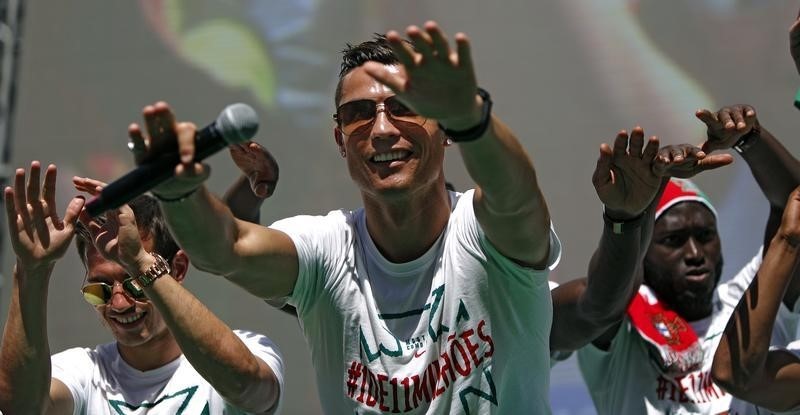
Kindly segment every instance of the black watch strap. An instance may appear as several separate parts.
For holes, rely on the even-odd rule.
[[[611,227],[613,234],[624,234],[633,230],[640,228],[642,225],[646,216],[646,212],[641,213],[640,215],[636,217],[626,221],[618,221],[611,218],[604,211],[602,216],[604,221],[606,225]]]
[[[488,128],[491,121],[491,113],[492,103],[491,98],[488,92],[478,86],[477,93],[482,98],[482,110],[480,122],[477,125],[466,130],[458,131],[448,129],[440,123],[438,124],[440,129],[444,132],[446,136],[455,142],[464,142],[473,141],[483,136]]]

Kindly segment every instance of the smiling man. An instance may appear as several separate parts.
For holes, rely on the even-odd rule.
[[[579,365],[599,414],[713,414],[728,413],[732,396],[712,382],[711,367],[714,354],[730,315],[761,264],[760,251],[733,279],[719,285],[723,263],[720,238],[717,229],[717,213],[705,194],[687,180],[673,179],[666,188],[656,208],[656,220],[651,240],[643,261],[643,284],[629,305],[625,320],[611,329],[578,352]],[[723,108],[715,114],[703,109],[696,116],[708,126],[708,140],[702,148],[707,151],[732,148],[747,162],[756,180],[770,203],[770,217],[764,235],[767,242],[774,234],[788,196],[796,186],[800,165],[776,139],[759,124],[754,110],[748,106],[737,105]],[[788,316],[798,293],[788,292],[781,313]]]
[[[149,196],[140,196],[129,205],[107,213],[103,222],[81,214],[84,225],[76,223],[84,199],[75,197],[61,220],[55,209],[56,168],[52,165],[47,169],[43,189],[40,193],[40,164],[33,161],[27,186],[24,169],[17,170],[13,187],[4,191],[12,244],[17,257],[13,280],[13,291],[0,352],[0,409],[7,414],[116,414],[132,412],[154,414],[270,414],[279,411],[284,366],[276,348],[265,336],[246,331],[233,331],[181,285],[189,268],[188,257],[177,246],[168,231],[157,203]],[[46,309],[49,279],[55,263],[62,257],[76,232],[78,250],[86,267],[86,278],[81,288],[85,300],[93,306],[116,340],[93,348],[73,348],[50,356],[47,335]],[[97,192],[96,181],[75,178],[76,186],[92,192]]]
[[[396,33],[346,49],[336,96],[334,139],[363,201],[363,209],[334,211],[325,216],[298,216],[264,227],[236,220],[224,204],[202,185],[208,175],[206,167],[192,162],[194,125],[176,122],[169,107],[162,102],[145,108],[144,117],[150,141],[177,137],[183,157],[173,180],[153,189],[179,242],[199,268],[223,276],[263,299],[283,299],[295,306],[311,351],[323,408],[331,414],[379,412],[434,413],[548,413],[549,339],[552,311],[547,275],[561,251],[530,159],[511,131],[492,114],[490,94],[478,87],[465,34],[456,35],[456,48],[451,50],[443,33],[435,23],[429,21],[424,28],[408,27],[409,45]],[[443,170],[445,147],[455,141],[476,188],[462,194],[446,191]],[[143,148],[152,148],[137,125],[130,128],[131,139]]]

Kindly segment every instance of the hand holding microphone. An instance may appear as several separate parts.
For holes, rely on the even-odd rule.
[[[197,177],[195,181],[172,181],[159,187],[156,194],[168,199],[190,192],[198,186],[208,175],[201,167],[194,164],[232,144],[240,143],[248,140],[254,136],[258,127],[258,119],[254,110],[245,104],[232,104],[222,111],[216,121],[198,131],[191,123],[175,123],[174,116],[166,103],[161,102],[144,108],[145,125],[150,139],[146,140],[138,126],[134,124],[128,129],[138,167],[122,177],[110,183],[95,197],[87,203],[86,210],[92,216],[96,216],[110,209],[116,208],[173,177],[176,173],[184,178]],[[187,167],[194,169],[186,172]]]

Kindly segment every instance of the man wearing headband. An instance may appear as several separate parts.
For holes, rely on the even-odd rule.
[[[41,193],[39,180],[40,165],[34,161],[27,186],[23,169],[17,171],[13,187],[4,191],[13,248],[17,256],[13,282],[13,294],[0,352],[0,409],[7,414],[49,413],[113,414],[144,410],[156,414],[200,413],[213,414],[275,413],[279,410],[283,385],[283,364],[276,348],[266,337],[255,333],[230,329],[181,285],[190,266],[186,254],[178,248],[168,231],[156,201],[148,196],[141,196],[127,205],[106,214],[105,220],[93,219],[82,213],[82,224],[76,222],[84,200],[76,197],[70,203],[62,220],[55,211],[56,166],[48,167]],[[111,331],[116,341],[94,348],[74,348],[49,356],[46,332],[47,285],[54,265],[63,255],[76,232],[78,250],[87,269],[81,292]],[[97,192],[97,182],[76,178],[76,186],[91,193]]]
[[[731,313],[761,263],[760,251],[731,281],[718,285],[723,263],[717,225],[716,211],[706,195],[689,180],[673,179],[668,185],[657,205],[654,231],[642,265],[644,283],[629,304],[625,320],[578,352],[579,365],[599,414],[638,414],[691,413],[710,414],[727,413],[732,397],[712,381],[711,368],[713,355]],[[732,147],[748,164],[771,206],[769,226],[766,231],[767,241],[775,231],[775,217],[779,218],[789,194],[796,184],[797,162],[773,136],[758,124],[754,110],[748,106],[731,106],[714,113],[699,110],[696,116],[708,126],[708,140],[702,148],[707,152]]]

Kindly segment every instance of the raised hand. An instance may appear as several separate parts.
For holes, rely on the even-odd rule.
[[[796,68],[800,74],[800,15],[798,15],[798,19],[793,23],[790,29],[790,52],[796,67]]]
[[[659,189],[662,178],[653,172],[652,165],[655,156],[658,150],[659,140],[655,137],[650,137],[645,146],[644,139],[644,133],[642,127],[635,127],[629,136],[627,132],[623,130],[618,133],[614,141],[613,148],[605,143],[601,144],[599,157],[592,179],[593,184],[600,200],[605,206],[607,214],[615,219],[624,220],[633,218],[641,214],[653,200]]]
[[[252,141],[244,143],[233,145],[229,147],[230,153],[234,162],[248,179],[253,194],[260,198],[267,198],[272,195],[276,187],[279,176],[279,167],[277,162],[267,149],[261,145]]]
[[[25,169],[16,169],[13,187],[5,187],[4,196],[11,243],[19,264],[28,269],[42,269],[53,264],[64,255],[74,235],[76,222],[84,204],[84,199],[80,197],[73,198],[68,205],[62,220],[58,215],[55,199],[57,171],[56,166],[51,164],[46,169],[43,187],[40,183],[41,164],[37,161],[32,161],[30,168],[30,176],[26,184]]]
[[[733,157],[729,154],[721,154],[709,155],[700,148],[690,144],[680,144],[678,145],[669,145],[659,149],[654,161],[653,170],[656,175],[663,177],[667,177],[690,178],[703,171],[713,169],[733,163]]]
[[[751,132],[751,130],[759,125],[755,110],[750,105],[734,105],[724,107],[715,113],[705,109],[698,110],[695,115],[699,119],[707,125],[707,140],[702,146],[702,150],[707,153],[717,150],[730,148],[743,136]]]
[[[419,114],[440,121],[448,127],[457,130],[473,127],[472,120],[480,117],[479,108],[476,104],[477,83],[472,63],[469,41],[464,33],[455,34],[456,49],[452,50],[445,35],[435,22],[429,21],[424,24],[424,30],[416,26],[410,26],[405,30],[411,44],[404,41],[396,31],[387,32],[387,39],[405,71],[397,71],[376,62],[367,62],[364,66],[366,72],[375,79],[392,89],[403,102]]]
[[[132,210],[128,205],[124,205],[119,208],[107,211],[104,216],[105,220],[93,218],[84,211],[80,215],[80,220],[90,232],[93,244],[104,257],[118,263],[124,267],[138,271],[137,264],[146,258],[147,254],[142,245],[137,223]],[[86,177],[76,177],[72,178],[76,189],[94,196],[101,192],[106,183]]]
[[[188,194],[195,190],[209,177],[210,167],[204,164],[194,162],[196,125],[188,122],[176,122],[175,117],[168,104],[163,101],[144,107],[142,112],[147,133],[145,134],[137,123],[131,124],[128,128],[128,133],[130,140],[130,147],[137,165],[159,156],[170,149],[174,149],[176,144],[180,155],[180,164],[176,165],[174,177],[155,187],[152,192],[162,198],[169,199],[179,198]]]

